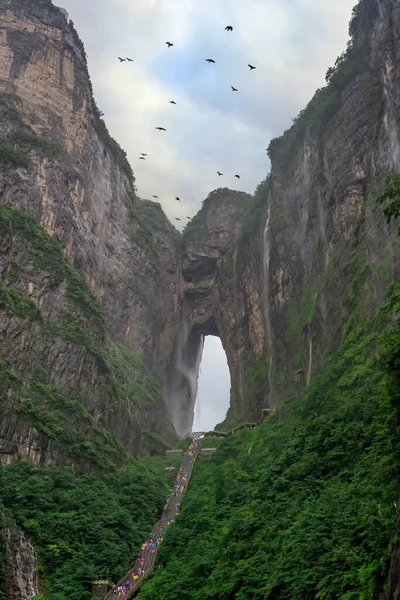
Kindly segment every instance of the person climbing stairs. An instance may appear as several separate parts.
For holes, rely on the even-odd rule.
[[[118,600],[132,598],[151,571],[154,565],[160,545],[167,529],[174,522],[179,510],[181,502],[186,491],[192,474],[199,448],[199,444],[200,440],[196,437],[191,444],[182,461],[181,466],[177,475],[172,492],[165,506],[163,514],[160,520],[156,523],[151,536],[142,546],[141,552],[135,563],[121,579],[106,595],[104,600]]]

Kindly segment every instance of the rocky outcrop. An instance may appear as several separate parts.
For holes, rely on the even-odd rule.
[[[236,213],[235,197],[227,190],[222,190],[223,204],[212,194],[186,233],[182,266],[185,306],[185,343],[191,355],[189,380],[196,380],[200,335],[220,335],[226,352],[231,375],[231,417],[238,421],[244,418],[257,419],[263,406],[277,406],[287,397],[302,391],[322,365],[327,355],[337,347],[344,324],[349,317],[364,319],[384,301],[389,284],[400,275],[399,255],[392,229],[385,224],[381,211],[373,202],[382,189],[386,174],[400,169],[398,60],[400,29],[398,9],[395,0],[362,0],[355,9],[350,27],[351,39],[347,50],[329,72],[329,85],[316,93],[315,97],[282,137],[272,141],[269,150],[272,166],[270,175],[260,186],[253,201],[240,213]]]
[[[22,381],[22,389],[29,386],[39,370],[46,370],[52,385],[79,400],[88,412],[96,426],[103,426],[115,433],[130,454],[145,451],[147,446],[140,433],[145,429],[171,440],[175,435],[166,404],[167,367],[179,318],[179,255],[177,251],[177,233],[164,216],[160,206],[137,198],[131,169],[124,153],[110,137],[92,97],[84,49],[65,12],[56,8],[47,0],[0,0],[0,153],[1,157],[0,190],[1,204],[13,210],[1,214],[0,267],[3,288],[0,310],[0,356],[6,369]],[[8,385],[0,412],[2,455],[6,461],[17,454],[42,462],[62,460],[34,425],[34,418],[19,414],[15,406],[15,386]],[[149,391],[153,384],[152,376],[158,381],[158,393]],[[63,258],[51,242],[59,239]],[[127,388],[133,380],[134,389],[121,393],[121,386]],[[48,236],[35,227],[40,222]],[[125,382],[127,364],[130,372]]]
[[[39,594],[38,585],[38,573],[37,575],[38,562],[36,553],[32,545],[21,530],[15,524],[2,532],[6,540],[6,569],[3,580],[3,587],[7,600],[29,600]]]
[[[226,267],[231,261],[230,252],[238,237],[244,213],[251,203],[251,196],[224,188],[212,192],[204,202],[202,208],[186,228],[183,239],[182,266],[182,309],[180,325],[176,335],[175,345],[169,372],[169,391],[170,405],[174,415],[174,422],[179,434],[183,435],[190,430],[193,423],[199,368],[205,335],[219,336],[227,353],[232,380],[232,387],[236,386],[236,368],[239,362],[237,340],[235,336],[236,326],[236,305],[231,301],[235,299],[235,294],[230,295],[225,279]]]

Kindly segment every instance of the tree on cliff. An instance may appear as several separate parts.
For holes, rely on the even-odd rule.
[[[383,210],[387,223],[390,223],[392,219],[396,219],[400,217],[400,173],[390,173],[386,178],[386,186],[382,194],[377,198],[376,202],[380,204],[386,204]],[[400,235],[400,226],[397,234]]]

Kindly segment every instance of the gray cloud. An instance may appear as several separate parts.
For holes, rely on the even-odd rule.
[[[351,9],[356,0],[337,0],[330,2],[315,0],[186,0],[61,0],[85,43],[96,98],[112,134],[127,152],[135,174],[139,195],[149,198],[157,194],[168,217],[176,224],[174,217],[184,218],[196,213],[203,199],[217,186],[237,187],[251,194],[270,168],[265,150],[272,138],[281,134],[310,99],[317,88],[323,86],[325,73],[345,47]],[[119,64],[117,55],[133,57],[136,62]],[[202,378],[212,380],[205,368],[208,349],[204,356]],[[141,152],[149,153],[147,161],[137,161]],[[234,27],[233,33],[223,31],[227,23]],[[255,64],[257,69],[250,74],[247,63]],[[210,57],[218,62],[209,66],[204,59]],[[157,125],[166,126],[167,132],[155,131]],[[167,40],[175,44],[169,51],[165,44]],[[240,89],[237,94],[230,90],[231,84]],[[232,177],[235,173],[242,175],[239,182]],[[216,169],[225,174],[218,180]],[[171,98],[177,102],[177,106],[169,105]],[[182,198],[182,203],[176,203],[175,196]],[[220,413],[214,422],[223,419]]]

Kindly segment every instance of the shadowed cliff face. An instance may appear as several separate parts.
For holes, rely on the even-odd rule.
[[[398,41],[400,37],[400,17],[394,1],[363,0],[355,11],[350,30],[352,40],[343,64],[333,72],[329,86],[319,91],[291,128],[282,137],[272,142],[269,150],[272,166],[270,176],[257,192],[255,199],[243,201],[244,211],[238,210],[234,193],[224,190],[211,195],[184,234],[185,248],[182,259],[184,310],[187,327],[200,335],[219,335],[226,351],[231,375],[231,413],[227,421],[259,417],[260,407],[278,405],[286,398],[302,391],[340,341],[343,325],[350,316],[365,318],[384,301],[389,284],[400,275],[398,239],[386,224],[374,200],[381,191],[386,173],[400,170]]]
[[[130,454],[148,450],[140,431],[146,429],[172,441],[175,435],[166,405],[167,367],[180,312],[179,291],[180,265],[176,233],[157,204],[141,201],[136,197],[133,175],[124,153],[110,137],[93,101],[83,46],[64,13],[46,1],[0,0],[2,31],[0,43],[0,137],[1,151],[0,192],[1,204],[12,209],[13,213],[1,213],[0,272],[3,287],[0,308],[0,359],[5,370],[12,371],[23,390],[35,385],[38,370],[47,371],[49,383],[83,403],[95,426],[104,426],[117,434]],[[35,463],[64,461],[55,445],[37,430],[38,414],[19,414],[15,407],[16,387],[6,387],[0,408],[2,455],[6,462],[17,455],[29,457]],[[45,229],[47,237],[20,216],[29,215]],[[66,264],[60,269],[61,259],[51,242],[57,236]],[[20,307],[35,304],[39,309],[38,314]],[[157,379],[158,393],[152,392],[152,376]],[[76,285],[76,273],[82,274],[85,280]]]

